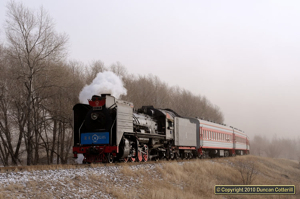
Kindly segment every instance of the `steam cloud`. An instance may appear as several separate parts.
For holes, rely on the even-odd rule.
[[[86,85],[82,90],[79,95],[79,99],[81,103],[87,103],[87,100],[92,98],[91,97],[94,95],[106,94],[110,94],[115,97],[118,98],[122,95],[126,95],[128,91],[124,88],[122,80],[115,74],[113,72],[109,71],[104,71],[106,72],[98,73],[96,77],[90,85]]]

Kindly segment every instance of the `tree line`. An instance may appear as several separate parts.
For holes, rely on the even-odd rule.
[[[300,138],[295,139],[285,138],[278,138],[277,136],[273,136],[271,139],[266,137],[267,136],[256,135],[250,142],[250,150],[251,154],[259,156],[262,156],[274,158],[283,158],[297,160],[300,162]]]
[[[123,81],[128,92],[127,96],[121,96],[121,99],[133,102],[136,108],[146,105],[152,105],[159,108],[170,108],[175,110],[179,115],[197,117],[221,123],[223,122],[223,115],[220,109],[203,96],[195,96],[189,91],[178,87],[171,87],[154,75],[136,76],[128,73],[126,68],[119,63],[114,64],[109,67],[105,67],[102,61],[95,61],[88,65],[78,61],[70,61],[66,59],[68,39],[68,35],[56,32],[53,21],[49,14],[42,7],[38,10],[31,10],[22,4],[12,1],[7,4],[7,15],[4,28],[6,43],[0,41],[0,162],[3,166],[22,164],[32,165],[39,164],[66,164],[72,155],[73,124],[72,113],[72,107],[79,102],[78,96],[84,86],[91,83],[98,73],[109,70],[117,74]]]

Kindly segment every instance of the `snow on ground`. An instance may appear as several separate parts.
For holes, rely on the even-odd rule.
[[[134,176],[134,172],[142,169],[155,178],[160,178],[159,174],[157,173],[155,169],[159,164],[148,163],[150,164],[132,165],[126,166],[133,175],[128,180],[128,175],[124,176],[124,166],[105,166],[70,169],[46,170],[39,170],[14,172],[0,173],[0,198],[5,198],[8,196],[12,196],[16,198],[113,198],[116,193],[115,189],[118,189],[125,192],[135,186],[143,180],[142,176],[136,177]],[[115,190],[110,190],[112,188]]]

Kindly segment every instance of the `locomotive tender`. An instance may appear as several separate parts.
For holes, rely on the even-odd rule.
[[[144,106],[136,112],[134,112],[132,103],[119,100],[108,94],[103,94],[99,96],[94,95],[88,104],[77,104],[73,107],[74,115],[74,139],[73,154],[76,159],[80,153],[84,156],[83,163],[126,161],[147,161],[151,159],[169,159],[184,158],[186,159],[219,156],[229,156],[249,154],[250,149],[249,140],[247,136],[243,131],[223,125],[195,118],[182,117],[170,109],[157,109],[152,106]]]

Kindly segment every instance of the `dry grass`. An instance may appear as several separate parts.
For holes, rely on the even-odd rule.
[[[299,163],[294,161],[288,160],[265,158],[253,156],[241,156],[232,158],[224,158],[201,160],[195,160],[187,162],[159,162],[160,164],[151,165],[145,164],[139,165],[135,163],[114,165],[117,169],[110,176],[105,173],[101,173],[91,169],[87,171],[86,175],[67,178],[52,183],[31,181],[22,184],[18,183],[14,184],[13,183],[0,186],[0,198],[54,198],[77,198],[71,194],[75,193],[83,198],[103,198],[107,197],[114,198],[151,198],[155,199],[174,198],[241,198],[299,198],[300,194],[292,195],[232,195],[224,197],[214,194],[214,185],[238,185],[243,184],[242,176],[238,165],[245,164],[248,162],[253,162],[254,168],[252,185],[296,185],[296,191],[300,189],[300,170]],[[82,166],[72,165],[66,166],[58,165],[17,168],[20,171],[26,170],[27,171],[56,169],[97,168],[106,167],[102,164]],[[11,171],[1,171],[8,173]],[[48,188],[52,186],[52,190]]]
[[[161,174],[162,179],[157,181],[157,179],[145,181],[143,187],[149,187],[150,190],[140,195],[140,198],[220,198],[221,196],[214,195],[214,185],[240,185],[244,183],[238,166],[241,163],[253,163],[254,169],[252,185],[295,185],[298,191],[300,187],[300,170],[296,163],[292,161],[267,158],[263,158],[252,156],[241,156],[233,158],[225,158],[206,160],[197,160],[181,165],[177,163],[165,164],[160,168],[156,168]],[[226,196],[226,198],[292,198],[290,197],[298,198],[300,194],[292,195],[236,195]]]

